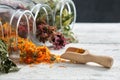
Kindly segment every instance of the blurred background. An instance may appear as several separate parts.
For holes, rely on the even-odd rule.
[[[77,22],[89,22],[104,23],[113,23],[120,22],[120,0],[73,0],[76,6],[77,12]]]

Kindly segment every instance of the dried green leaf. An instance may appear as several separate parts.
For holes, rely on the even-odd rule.
[[[13,62],[11,62],[13,61],[9,59],[8,54],[7,46],[2,39],[1,41],[0,39],[0,71],[4,73],[8,73],[9,71],[14,70],[14,67],[17,71],[18,70],[17,65]]]

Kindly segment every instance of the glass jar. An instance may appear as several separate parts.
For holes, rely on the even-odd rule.
[[[9,46],[10,47],[17,47],[18,39],[22,38],[27,39],[31,40],[30,39],[30,36],[32,36],[32,34],[34,30],[33,30],[35,25],[34,21],[34,17],[31,11],[27,10],[20,10],[22,9],[17,10],[9,6],[5,5],[0,5],[0,35],[1,33],[0,38],[3,39]]]
[[[40,45],[43,43],[45,43],[47,40],[48,42],[49,36],[48,34],[50,33],[48,33],[50,29],[47,28],[51,28],[52,30],[51,26],[53,25],[53,14],[51,8],[46,4],[36,4],[31,10],[35,17],[35,22],[36,24],[34,36],[32,36],[32,40],[35,44]]]
[[[66,37],[68,42],[67,43],[75,42],[79,42],[78,41],[76,37],[72,31],[73,28],[76,21],[76,10],[75,5],[72,0],[62,0],[58,1],[58,2],[55,7],[54,12],[54,18],[55,22],[54,23],[56,24],[54,24],[57,28],[58,31],[62,32],[62,34]]]
[[[2,4],[6,5],[11,6],[16,9],[22,9],[26,10],[27,9],[32,9],[30,8],[36,4],[31,0],[0,0],[0,4]]]
[[[53,15],[52,10],[47,4],[37,4],[34,6],[33,7],[31,10],[32,13],[34,14],[36,23],[40,24],[44,23],[42,24],[45,24],[53,25],[53,17],[52,19]],[[38,21],[38,22],[37,23],[37,21]]]
[[[14,8],[11,7],[6,5],[0,5],[0,31],[2,34],[2,39],[4,39],[7,43],[10,36],[10,31],[11,33],[10,29],[11,31],[10,27],[11,28],[9,23],[11,16],[15,11]]]
[[[60,0],[56,5],[54,13],[55,18],[54,16],[55,20],[55,25],[59,28],[57,29],[62,29],[63,30],[67,28],[68,30],[69,28],[72,29],[74,24],[76,20],[76,9],[74,4],[72,0]]]
[[[0,32],[1,36],[0,34],[0,39],[4,40],[8,46],[9,56],[10,58],[16,62],[20,61],[19,60],[20,54],[19,55],[20,51],[20,50],[18,46],[22,43],[19,42],[26,40],[30,40],[31,37],[34,31],[35,22],[34,21],[34,17],[31,11],[27,10],[20,10],[22,9],[17,10],[9,6],[5,5],[0,5]]]
[[[21,54],[20,46],[23,44],[21,43],[27,40],[29,41],[31,40],[31,36],[32,36],[34,30],[33,30],[35,26],[34,21],[34,17],[31,11],[27,10],[22,10],[20,9],[18,10],[12,15],[10,20],[11,30],[10,43],[10,45],[9,49],[10,47],[9,53],[10,51],[10,55],[9,55],[11,59],[15,60],[16,62],[20,62],[19,61]]]
[[[2,39],[4,35],[3,34],[3,28],[1,20],[0,23],[0,39]]]
[[[34,17],[31,11],[27,10],[22,10],[20,9],[16,11],[12,16],[10,20],[11,30],[11,35],[13,35],[13,37],[12,38],[16,40],[16,42],[15,40],[16,44],[18,43],[18,39],[22,38],[30,40],[31,37],[34,32],[35,23],[34,22]]]

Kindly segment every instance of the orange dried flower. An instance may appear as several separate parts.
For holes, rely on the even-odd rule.
[[[24,38],[24,40],[22,39],[20,40],[19,38],[18,42],[18,44],[19,42],[18,47],[21,53],[20,54],[20,61],[24,63],[30,64],[31,63],[37,63],[46,62],[50,62],[50,53],[49,49],[45,46],[38,46],[38,47],[30,41],[29,40],[25,40]]]

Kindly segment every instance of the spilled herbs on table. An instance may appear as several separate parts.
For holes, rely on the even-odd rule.
[[[11,71],[18,71],[19,69],[15,63],[10,59],[8,55],[9,55],[8,48],[8,47],[4,41],[0,39],[0,72],[7,73]]]
[[[29,64],[33,63],[37,64],[43,62],[48,63],[52,63],[56,61],[57,59],[58,61],[58,56],[51,54],[50,50],[45,46],[37,46],[32,42],[26,39],[19,38],[18,41],[18,48],[20,51],[20,62],[23,63]]]

